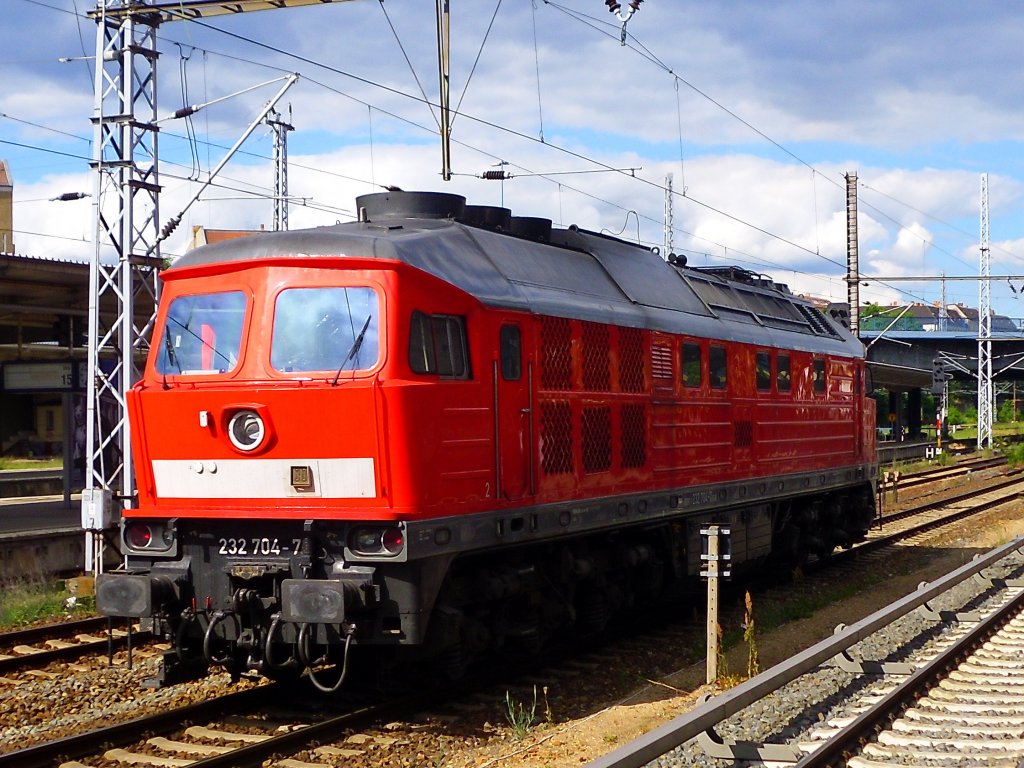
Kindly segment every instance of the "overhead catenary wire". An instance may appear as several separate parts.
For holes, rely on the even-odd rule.
[[[758,227],[735,215],[725,213],[715,207],[705,204],[698,200],[696,201],[690,197],[686,197],[690,202],[702,205],[709,210],[724,216],[745,226],[749,226],[771,238],[775,239],[813,255],[818,256],[815,252],[804,246],[798,244],[792,241],[762,227]],[[203,26],[206,26],[221,34],[224,34],[262,46],[266,48],[276,50],[282,54],[301,60],[309,61],[317,66],[325,66],[317,62],[314,62],[305,58],[280,49],[276,49],[272,46],[267,45],[238,35],[203,24]],[[349,77],[355,77],[355,79],[368,83],[376,87],[383,88],[410,98],[414,98],[395,89],[391,89],[381,84],[347,73],[341,72],[338,69],[327,67],[331,70]],[[505,132],[511,135],[533,140],[532,137],[525,136],[517,131],[513,131],[502,126],[497,125],[492,122],[475,118],[470,119],[476,119],[481,125],[486,125]],[[552,147],[561,152],[566,152],[572,155],[586,160],[587,161],[600,165],[602,164],[580,153],[575,153],[561,147]],[[640,177],[636,177],[640,182],[662,189],[661,185]],[[594,199],[600,199],[587,192],[580,190],[576,190],[580,194],[585,195]],[[825,258],[825,260],[837,266],[842,267],[839,263],[833,260]],[[610,205],[621,208],[618,204],[604,201]],[[540,141],[547,146],[553,146],[544,141]],[[341,94],[349,98],[353,98],[347,94]],[[474,151],[482,151],[474,147]],[[654,56],[652,60],[657,60]],[[193,22],[197,24],[202,22]],[[537,175],[543,176],[542,173]],[[411,123],[411,121],[406,121]],[[605,166],[609,168],[610,166]],[[538,68],[539,71],[539,63]]]
[[[386,21],[398,45],[422,96],[423,102],[429,107],[433,106],[423,86],[407,53],[399,35],[391,20],[386,8],[384,0],[379,0],[379,5],[384,15]],[[431,108],[431,114],[435,121],[439,130],[441,127],[440,120],[437,114]]]

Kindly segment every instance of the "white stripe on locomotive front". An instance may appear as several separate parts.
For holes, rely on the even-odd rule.
[[[220,499],[239,498],[262,499],[311,497],[339,499],[350,498],[372,498],[377,496],[373,458],[305,459],[255,459],[227,459],[153,460],[152,465],[157,495],[164,498],[195,498]],[[291,485],[291,469],[296,466],[309,467],[313,482],[311,489],[297,489]]]

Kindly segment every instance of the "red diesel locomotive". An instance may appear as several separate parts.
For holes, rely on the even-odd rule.
[[[839,323],[772,281],[739,269],[688,268],[681,259],[580,228],[557,229],[548,220],[511,216],[507,209],[467,205],[451,194],[391,192],[358,197],[359,221],[316,229],[255,235],[194,250],[167,269],[148,366],[128,397],[139,504],[122,515],[125,568],[99,577],[96,606],[106,615],[139,617],[173,642],[157,682],[165,684],[206,674],[211,665],[272,675],[307,670],[320,687],[339,686],[350,655],[380,663],[423,654],[455,672],[484,648],[537,643],[563,628],[599,632],[612,613],[694,578],[700,567],[700,527],[712,522],[730,526],[734,566],[826,554],[863,536],[874,517],[875,422],[862,345]],[[342,663],[342,674],[326,686],[313,671],[323,663]]]

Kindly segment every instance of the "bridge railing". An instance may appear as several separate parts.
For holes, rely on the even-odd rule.
[[[890,328],[889,324],[893,322],[889,315],[875,315],[860,319],[860,335],[872,336],[888,329],[886,333],[915,332],[935,332],[958,333],[978,335],[978,319],[949,318],[927,319],[908,317],[899,318]],[[1024,318],[1013,318],[1000,315],[992,318],[992,333],[1024,334]]]

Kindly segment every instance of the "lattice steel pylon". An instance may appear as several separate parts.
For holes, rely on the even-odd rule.
[[[256,11],[332,3],[346,0],[166,0],[158,3],[141,0],[98,0],[90,15],[97,23],[93,125],[94,215],[94,248],[90,269],[89,340],[87,355],[85,477],[81,510],[82,525],[86,532],[85,568],[96,574],[103,570],[103,531],[114,525],[114,502],[126,507],[133,505],[135,491],[126,395],[138,377],[148,349],[154,314],[136,309],[155,306],[158,293],[158,270],[162,264],[160,245],[157,104],[157,29],[161,23]]]
[[[97,35],[94,115],[94,249],[90,271],[89,337],[86,415],[85,482],[82,499],[82,524],[87,532],[85,569],[99,573],[103,567],[101,532],[113,523],[113,501],[129,502],[135,493],[125,394],[138,377],[138,368],[147,353],[152,314],[136,319],[136,299],[146,295],[150,307],[155,306],[160,255],[158,243],[159,191],[156,113],[157,16],[140,12],[137,6],[130,12],[121,4],[101,3],[95,12]]]
[[[275,110],[271,110],[265,121],[272,128],[274,136],[273,158],[275,171],[274,182],[274,206],[273,227],[274,231],[285,231],[289,230],[288,219],[289,206],[288,195],[288,172],[287,133],[295,129],[290,123],[284,121]]]
[[[977,444],[979,448],[991,448],[993,440],[993,397],[991,335],[992,316],[991,309],[991,271],[989,237],[988,192],[988,174],[981,174],[980,195],[980,251],[978,325],[978,382],[977,405]]]
[[[850,329],[854,336],[859,337],[860,303],[859,292],[860,283],[859,264],[858,196],[857,191],[858,177],[856,173],[847,173],[845,177],[847,192],[847,236],[848,242],[847,253],[848,271],[847,280]]]

